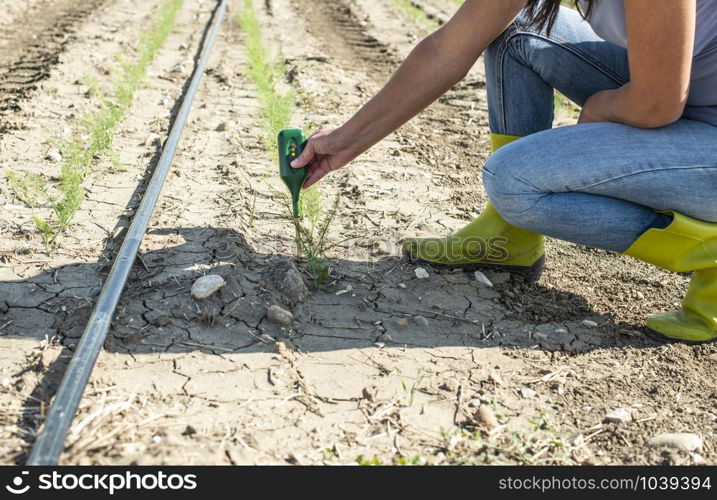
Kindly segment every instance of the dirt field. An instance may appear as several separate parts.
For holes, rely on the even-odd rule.
[[[340,205],[328,238],[340,244],[331,251],[331,274],[321,288],[316,287],[295,255],[294,231],[276,190],[283,190],[274,161],[259,140],[257,93],[246,73],[245,36],[235,20],[241,1],[233,2],[141,253],[68,440],[62,464],[305,464],[332,463],[717,464],[717,346],[660,345],[645,337],[642,325],[647,314],[677,307],[689,279],[617,255],[550,240],[547,269],[539,284],[530,284],[504,273],[486,273],[495,286],[482,285],[469,274],[428,269],[429,279],[417,279],[414,266],[401,258],[397,242],[405,236],[447,234],[478,215],[486,199],[479,174],[488,152],[486,92],[481,60],[466,79],[408,125],[321,185],[327,205],[339,193]],[[47,254],[34,226],[31,210],[16,198],[4,174],[0,176],[0,463],[22,463],[84,327],[118,244],[140,199],[144,179],[156,160],[187,77],[177,65],[191,66],[215,2],[187,0],[113,144],[121,169],[102,159],[85,181],[86,202],[55,250]],[[117,56],[133,46],[159,0],[22,0],[0,14],[0,168],[55,176],[60,165],[46,157],[56,141],[74,132],[84,112],[95,106],[84,77],[110,75]],[[300,98],[292,123],[300,127],[338,126],[377,89],[427,29],[390,0],[269,0],[253,2],[270,46],[287,58],[287,73]],[[211,299],[195,301],[189,291],[196,278],[209,273],[223,276],[227,284]],[[696,433],[702,447],[658,446],[648,441],[664,433]],[[433,18],[446,20],[455,4],[448,0],[416,1]],[[267,319],[267,308],[274,304],[294,312],[293,325],[281,327]]]

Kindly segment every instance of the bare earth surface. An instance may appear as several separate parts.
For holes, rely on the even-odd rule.
[[[465,80],[412,122],[322,185],[326,205],[339,194],[340,208],[331,228],[331,276],[317,289],[296,257],[293,229],[278,193],[283,190],[274,161],[259,140],[257,94],[246,74],[244,36],[235,21],[240,1],[233,2],[138,261],[67,442],[62,464],[133,464],[404,463],[717,464],[717,347],[658,344],[646,338],[642,325],[647,314],[676,307],[689,279],[605,252],[550,240],[546,273],[537,285],[503,273],[486,273],[495,286],[482,285],[470,274],[427,268],[429,279],[417,279],[414,266],[401,258],[397,243],[403,236],[449,234],[479,214],[486,200],[479,174],[488,153],[487,111],[482,60]],[[47,254],[32,222],[32,211],[15,198],[4,175],[0,181],[0,462],[23,462],[79,337],[160,149],[189,73],[172,72],[179,64],[191,68],[215,2],[186,0],[173,32],[153,66],[114,142],[122,169],[101,160],[85,182],[87,201],[57,249]],[[56,176],[59,165],[45,158],[53,143],[74,132],[83,114],[98,105],[87,91],[86,75],[103,78],[149,24],[157,0],[22,1],[0,15],[0,168]],[[338,126],[379,87],[427,29],[388,0],[274,0],[254,3],[269,45],[287,60],[287,77],[300,96],[293,124],[304,127]],[[194,301],[189,290],[198,277],[208,273],[222,275],[228,284],[208,300]],[[698,449],[650,445],[648,440],[663,433],[693,433],[702,440]],[[455,2],[434,0],[417,2],[433,19],[446,20]],[[267,319],[267,308],[274,304],[294,312],[294,324],[283,328]],[[25,20],[46,3],[49,14],[33,25]]]

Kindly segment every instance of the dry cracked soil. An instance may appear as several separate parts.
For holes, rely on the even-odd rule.
[[[717,349],[713,346],[663,345],[646,338],[642,325],[646,315],[675,307],[689,280],[618,255],[550,240],[546,273],[536,285],[504,273],[486,272],[493,288],[464,273],[427,268],[429,278],[418,280],[414,265],[402,259],[396,243],[405,236],[447,234],[479,214],[486,199],[479,174],[488,152],[486,89],[481,60],[465,80],[398,132],[321,184],[325,204],[338,197],[338,211],[328,231],[330,276],[318,287],[295,255],[294,231],[280,195],[283,190],[272,155],[262,146],[258,94],[247,74],[245,38],[235,19],[243,2],[233,0],[161,198],[61,457],[62,464],[317,464],[322,463],[541,464],[717,464]],[[114,139],[115,162],[99,159],[84,183],[86,202],[55,250],[46,252],[31,217],[48,213],[49,207],[29,208],[16,198],[5,174],[10,170],[56,178],[59,167],[46,153],[77,129],[84,113],[97,107],[86,77],[111,78],[117,55],[134,49],[159,0],[19,0],[0,12],[0,309],[0,463],[23,463],[35,438],[159,154],[216,3],[207,0],[185,0],[173,29]],[[292,123],[310,129],[339,125],[378,89],[422,35],[450,17],[455,1],[418,1],[412,17],[390,0],[269,0],[253,3],[268,46],[286,61],[286,82],[299,96]],[[227,284],[208,300],[194,300],[189,290],[196,279],[207,274],[220,274]],[[650,438],[667,433],[695,433],[702,442],[696,449],[675,437],[668,446],[654,446]],[[270,320],[266,310],[275,304],[293,313],[293,323],[282,326]]]

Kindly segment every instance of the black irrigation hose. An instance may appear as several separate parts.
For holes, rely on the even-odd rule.
[[[212,26],[193,76],[156,168],[110,272],[74,355],[70,362],[46,419],[43,430],[37,438],[27,461],[27,466],[56,465],[64,446],[65,439],[100,351],[104,343],[116,308],[126,283],[173,159],[194,99],[205,71],[226,11],[227,0],[218,0],[218,5],[213,15]]]

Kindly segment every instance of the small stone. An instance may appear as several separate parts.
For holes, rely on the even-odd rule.
[[[717,422],[717,415],[714,414],[710,412],[706,412],[706,411],[701,414],[701,416],[704,418],[712,422]]]
[[[477,282],[478,282],[487,286],[491,288],[494,286],[493,284],[483,272],[479,271],[475,271],[474,276]]]
[[[191,289],[191,294],[195,299],[202,300],[210,297],[226,284],[224,278],[218,275],[207,275],[196,280]]]
[[[692,453],[692,458],[694,465],[705,465],[706,461],[704,457],[697,453]]]
[[[335,293],[336,296],[340,296],[345,294],[351,292],[353,289],[351,285],[348,285],[346,288],[339,291]]]
[[[160,103],[163,106],[167,106],[169,105],[171,101],[170,101],[169,97],[163,97]]]
[[[374,346],[380,349],[385,347],[386,344],[383,342],[376,342],[375,341]]]
[[[187,71],[187,67],[183,64],[179,64],[174,67],[171,71],[172,73],[177,74],[185,74]]]
[[[45,157],[45,159],[55,163],[59,163],[63,161],[63,157],[60,151],[56,149],[52,148],[47,153]]]
[[[581,326],[582,325],[588,328],[593,328],[598,326],[598,325],[595,321],[589,320],[586,319],[581,322]]]
[[[396,322],[396,323],[399,327],[404,328],[408,327],[409,321],[408,323],[408,319],[404,318],[399,318]]]
[[[236,123],[231,121],[226,121],[228,122],[222,122],[218,124],[215,130],[218,132],[231,131],[235,129],[236,127]]]
[[[310,293],[301,274],[298,270],[291,268],[285,274],[279,286],[280,291],[287,301],[292,304],[297,304],[305,302],[308,298]]]
[[[489,379],[498,385],[504,385],[504,382],[501,376],[495,371],[491,371],[489,374]]]
[[[9,310],[9,305],[4,301],[0,301],[0,314],[6,314]]]
[[[521,396],[526,399],[530,399],[535,397],[537,396],[537,392],[527,387],[524,387],[520,389]]]
[[[158,144],[160,140],[160,136],[158,134],[150,133],[146,138],[144,142],[144,146],[149,148],[158,145]]]
[[[563,328],[559,328],[555,330],[555,333],[559,335],[563,335],[568,333],[569,332],[565,329]]]
[[[619,408],[614,410],[607,413],[605,417],[604,421],[608,422],[617,423],[626,423],[632,421],[632,413],[627,409],[623,408]]]
[[[548,338],[547,334],[540,332],[534,332],[532,336],[534,340],[539,341],[546,341]]]
[[[197,434],[197,432],[195,428],[190,425],[187,425],[185,429],[182,433],[183,436],[191,436]]]
[[[10,379],[6,377],[2,379],[2,386],[5,387],[9,387],[11,383]]]
[[[427,327],[429,326],[429,322],[428,319],[423,316],[419,315],[414,317],[414,322],[420,326]]]
[[[485,424],[488,429],[493,429],[499,426],[499,423],[496,418],[490,406],[486,405],[481,405],[475,415],[477,420]]]
[[[399,283],[398,286],[398,288],[402,289],[406,289],[407,287],[405,283]]]
[[[644,300],[645,298],[644,294],[640,291],[636,291],[635,293],[635,297],[639,300]]]
[[[145,314],[144,317],[147,322],[154,326],[161,327],[166,326],[171,323],[171,317],[167,312],[159,310],[152,310]]]
[[[424,268],[420,267],[415,269],[415,274],[418,279],[427,279],[430,277],[428,272],[424,269]]]
[[[267,313],[268,319],[272,322],[287,327],[291,326],[293,322],[293,314],[277,305],[274,305],[268,308]]]
[[[701,449],[703,444],[701,438],[695,434],[689,433],[666,433],[655,436],[649,440],[648,439],[647,445],[651,447],[667,447],[677,449],[688,452],[694,452]]]
[[[259,338],[260,341],[266,344],[272,344],[276,343],[276,339],[273,337],[267,334],[262,334]]]

